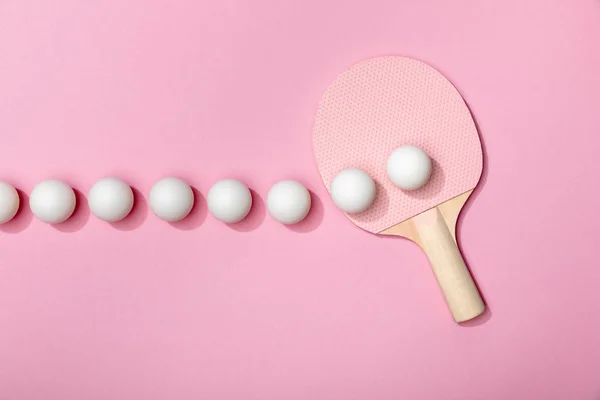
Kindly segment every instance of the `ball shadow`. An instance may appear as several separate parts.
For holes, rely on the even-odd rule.
[[[56,229],[56,230],[69,233],[76,232],[82,229],[85,225],[89,219],[90,215],[90,210],[87,203],[87,199],[85,195],[77,189],[73,189],[75,193],[76,199],[76,206],[74,211],[70,218],[65,221],[61,223],[51,225]]]
[[[432,172],[428,183],[422,188],[416,190],[406,191],[404,192],[407,196],[421,200],[426,200],[436,196],[444,187],[445,181],[445,175],[442,168],[436,160],[432,158]]]
[[[29,207],[29,196],[21,190],[17,189],[18,194],[20,203],[19,205],[19,209],[14,217],[9,221],[4,224],[0,225],[0,231],[7,233],[18,233],[24,231],[31,223],[34,216]]]
[[[194,195],[194,204],[189,214],[184,218],[179,221],[171,222],[170,221],[170,225],[177,229],[185,231],[193,230],[201,226],[205,220],[208,212],[207,207],[206,201],[204,197],[199,190],[192,186],[192,190]]]
[[[130,231],[139,228],[143,223],[146,219],[148,214],[148,205],[147,201],[141,192],[135,188],[131,187],[134,198],[134,203],[131,212],[122,220],[110,223],[113,227],[119,230],[124,231]]]
[[[362,223],[371,222],[380,218],[382,214],[386,214],[388,212],[390,201],[390,196],[382,184],[378,180],[374,180],[376,188],[376,196],[372,205],[366,210],[360,213],[356,214],[345,214],[351,221],[356,221],[356,223]],[[374,212],[375,209],[378,212]]]
[[[252,231],[258,228],[263,222],[265,218],[266,212],[266,208],[265,203],[261,196],[256,192],[254,190],[250,189],[252,197],[252,207],[249,213],[246,218],[239,222],[227,225],[232,229],[241,232],[247,232]]]
[[[299,233],[306,233],[314,231],[321,223],[323,219],[324,215],[324,207],[323,203],[319,197],[313,192],[309,191],[311,198],[311,207],[306,217],[301,221],[295,224],[287,225],[283,225],[287,228],[292,231]]]

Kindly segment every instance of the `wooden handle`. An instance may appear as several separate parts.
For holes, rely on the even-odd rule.
[[[452,233],[437,206],[412,218],[418,238],[418,242],[428,257],[447,304],[456,322],[467,321],[481,314],[485,309],[485,305],[472,278],[455,241]]]

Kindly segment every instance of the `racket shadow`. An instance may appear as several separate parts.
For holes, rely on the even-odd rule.
[[[481,134],[481,131],[479,125],[468,104],[467,103],[467,108],[469,109],[479,137],[483,155],[482,160],[482,164],[483,164],[481,176],[477,185],[473,191],[474,192],[470,195],[461,212],[467,212],[471,207],[472,203],[479,195],[479,194],[483,189],[487,182],[488,176],[488,154],[484,138]],[[459,218],[457,228],[458,229],[461,222],[460,215]]]
[[[466,327],[476,327],[484,324],[491,319],[492,315],[492,311],[489,302],[487,301],[485,293],[480,286],[476,275],[470,267],[470,264],[468,259],[461,250],[461,254],[463,255],[463,259],[470,273],[474,283],[485,305],[485,309],[482,314],[472,319],[467,321],[459,322],[459,325]],[[460,241],[459,236],[457,231],[456,239],[458,248],[461,249]]]
[[[458,217],[456,227],[456,238],[457,244],[462,254],[462,249],[460,235],[463,223],[463,214],[468,213],[474,201],[475,201],[486,184],[488,176],[488,163],[487,159],[488,155],[484,139],[476,119],[468,104],[466,105],[470,112],[478,133],[481,145],[483,157],[482,158],[483,165],[481,177],[477,185],[463,207]],[[470,263],[467,256],[466,257],[463,252],[463,258],[473,278],[475,284],[486,306],[485,312],[481,315],[472,320],[460,323],[461,326],[470,327],[475,327],[486,323],[492,316],[492,311],[489,303],[479,284],[476,276],[470,267]]]

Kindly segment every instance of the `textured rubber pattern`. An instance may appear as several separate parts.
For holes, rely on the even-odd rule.
[[[456,88],[436,70],[421,61],[403,57],[378,57],[358,63],[341,74],[325,92],[319,105],[314,126],[313,142],[317,165],[328,191],[333,179],[341,170],[352,167],[362,168],[376,181],[378,193],[372,207],[359,214],[347,215],[356,225],[370,232],[377,233],[474,188],[480,179],[483,166],[481,143],[470,111]],[[417,191],[405,192],[393,185],[386,175],[386,159],[395,148],[408,144],[416,145],[424,149],[433,160],[433,171],[429,182]]]

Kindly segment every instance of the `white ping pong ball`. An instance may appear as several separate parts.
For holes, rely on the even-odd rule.
[[[186,217],[190,212],[194,204],[194,194],[190,186],[181,179],[173,177],[166,177],[157,181],[153,186],[149,194],[149,204],[154,214],[161,219],[170,222],[176,222]]]
[[[32,213],[41,221],[51,224],[57,224],[65,221],[73,214],[76,204],[76,197],[72,188],[67,184],[59,180],[51,179],[43,181],[36,185],[30,195],[29,203]]]
[[[267,194],[267,208],[270,215],[277,221],[283,224],[294,224],[303,220],[309,212],[311,205],[311,197],[309,191],[299,182],[292,180],[285,180],[275,183]]]
[[[9,221],[15,216],[19,209],[20,203],[20,199],[18,193],[15,188],[11,185],[5,182],[0,181],[0,225]]]
[[[356,168],[352,168],[341,171],[333,180],[330,189],[330,193],[334,202],[338,208],[347,213],[359,213],[369,208],[375,199],[376,191],[376,187],[372,178],[363,170]]]
[[[406,145],[394,150],[389,157],[387,163],[387,173],[390,180],[398,187],[407,191],[419,189],[426,184],[430,177],[432,169],[432,163],[430,158],[425,151],[416,146]]]
[[[244,219],[248,214],[252,205],[252,197],[251,193],[246,185],[239,181],[234,179],[223,179],[214,184],[207,195],[207,201],[208,209],[215,218],[226,223],[235,223]]]
[[[116,222],[125,218],[131,212],[134,202],[134,197],[133,192],[130,186],[122,180],[114,177],[107,177],[99,180],[93,185],[88,194],[88,204],[92,213],[99,219],[109,222]]]

